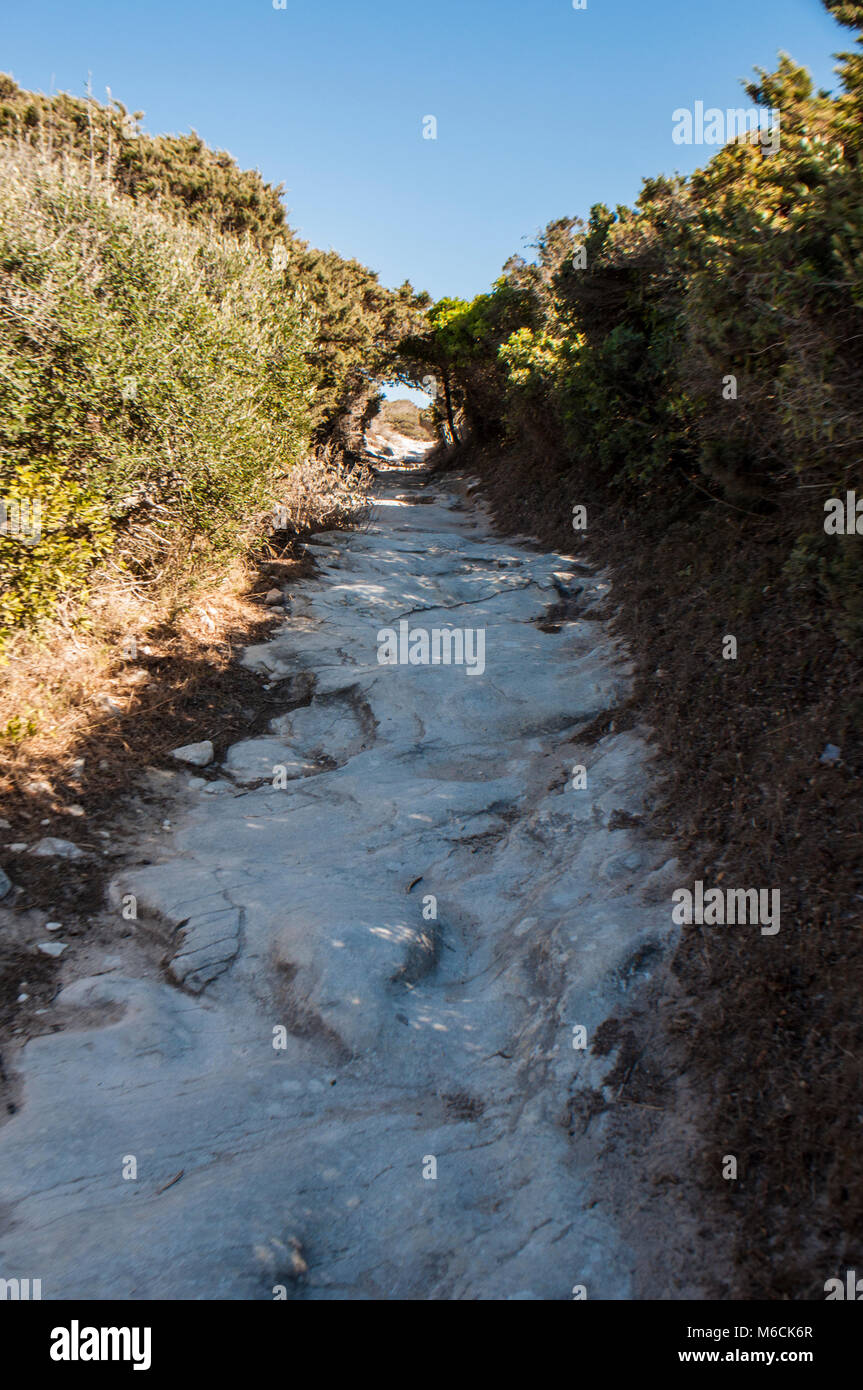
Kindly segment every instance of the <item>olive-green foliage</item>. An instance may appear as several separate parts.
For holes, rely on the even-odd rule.
[[[256,171],[241,171],[227,152],[210,150],[195,132],[181,136],[150,136],[140,129],[141,112],[131,113],[116,99],[107,105],[61,92],[52,96],[21,90],[10,76],[0,73],[0,141],[18,146],[25,144],[51,158],[68,153],[88,159],[119,191],[138,199],[158,199],[163,209],[231,234],[248,234],[263,245],[285,227],[285,211],[281,199],[282,187],[267,184]]]
[[[113,552],[144,576],[157,570],[169,554],[174,564],[190,560],[199,541],[216,550],[237,545],[252,513],[273,504],[277,477],[298,457],[307,430],[309,324],[295,298],[254,243],[164,217],[157,209],[114,194],[109,183],[91,179],[88,168],[69,161],[64,169],[31,150],[26,158],[7,149],[0,157],[4,195],[0,210],[0,495],[5,501],[41,504],[41,535],[35,544],[6,530],[0,537],[0,632],[48,614],[58,594],[80,591],[95,560]]]
[[[286,286],[295,288],[309,309],[315,331],[309,360],[314,372],[315,389],[310,405],[312,425],[316,437],[325,439],[334,434],[343,446],[355,449],[359,443],[357,428],[338,429],[340,422],[361,422],[369,404],[376,395],[379,381],[390,375],[397,350],[404,336],[422,324],[424,312],[430,301],[426,294],[415,295],[409,282],[392,291],[380,285],[376,275],[354,260],[346,260],[333,252],[321,252],[296,239],[284,244],[288,263],[283,274]]]
[[[279,270],[285,292],[303,299],[315,329],[306,351],[313,387],[309,400],[310,427],[317,440],[357,447],[357,424],[376,391],[378,378],[389,374],[399,340],[420,326],[430,297],[416,294],[408,282],[394,291],[381,286],[375,273],[356,261],[309,247],[287,224],[281,186],[266,183],[257,171],[240,170],[228,152],[210,150],[197,134],[149,136],[140,128],[141,112],[129,113],[120,100],[105,104],[63,93],[51,96],[20,90],[12,78],[0,73],[0,142],[55,158],[69,153],[83,159],[118,191],[140,202],[156,202],[164,215],[253,240]]]
[[[502,276],[489,294],[480,295],[470,302],[452,298],[441,299],[428,311],[423,331],[406,337],[400,347],[404,360],[412,364],[415,376],[422,378],[426,372],[441,378],[445,393],[436,403],[436,420],[440,426],[455,407],[463,411],[467,427],[474,437],[484,439],[494,432],[507,383],[506,369],[497,357],[498,346],[525,321],[534,322],[537,316],[528,289]]]
[[[420,323],[429,300],[406,284],[391,292],[358,262],[311,248],[288,228],[278,188],[203,143],[197,135],[148,137],[121,103],[28,93],[0,74],[0,161],[4,195],[0,216],[0,501],[40,503],[43,531],[37,543],[0,528],[0,634],[48,615],[60,594],[80,593],[95,561],[110,553],[143,575],[189,563],[198,547],[236,547],[250,516],[267,510],[277,480],[312,440],[356,448],[364,419],[374,407],[379,379],[388,377],[398,342]]]
[[[646,179],[635,208],[595,206],[585,226],[569,218],[551,224],[539,242],[536,264],[511,260],[491,294],[428,319],[426,357],[448,372],[475,434],[522,441],[554,437],[563,468],[586,461],[593,477],[615,489],[691,483],[738,506],[760,510],[794,506],[815,522],[823,498],[861,485],[863,325],[863,33],[854,53],[843,55],[840,93],[814,92],[808,74],[783,55],[774,74],[760,71],[746,89],[753,104],[781,111],[781,145],[772,154],[753,134],[728,142],[694,176]],[[863,4],[827,0],[829,10],[851,28],[863,29]],[[844,561],[828,586],[860,584],[853,566]]]

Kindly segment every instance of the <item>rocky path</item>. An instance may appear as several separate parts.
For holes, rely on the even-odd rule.
[[[139,933],[165,937],[170,963],[163,975],[106,970],[68,985],[59,999],[66,1029],[31,1040],[23,1051],[22,1106],[0,1131],[0,1274],[42,1279],[43,1297],[217,1299],[368,1299],[569,1299],[578,1284],[592,1297],[628,1298],[636,1254],[590,1194],[593,1164],[612,1161],[568,1137],[569,1101],[577,1088],[596,1084],[608,1068],[573,1044],[578,1025],[590,1032],[621,1002],[645,951],[671,931],[667,898],[651,904],[649,887],[667,852],[630,826],[647,790],[645,746],[632,731],[579,745],[578,731],[626,696],[628,669],[592,611],[605,588],[570,559],[495,538],[460,480],[395,469],[381,475],[375,512],[367,530],[323,535],[312,548],[321,574],[299,586],[285,627],[244,659],[285,689],[285,710],[268,735],[234,745],[214,779],[187,777],[159,863],[132,865],[111,886],[119,920],[134,895]],[[381,664],[378,634],[404,621],[420,658],[423,631],[468,630],[464,664]]]

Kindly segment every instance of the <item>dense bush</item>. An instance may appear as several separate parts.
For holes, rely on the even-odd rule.
[[[783,56],[775,74],[762,73],[746,88],[752,103],[782,112],[779,150],[763,149],[756,135],[743,135],[724,146],[694,176],[648,179],[634,208],[594,206],[586,225],[569,218],[550,223],[538,244],[535,264],[512,259],[491,292],[469,303],[445,302],[429,315],[425,337],[405,347],[446,375],[452,400],[471,436],[557,452],[561,471],[580,460],[612,490],[695,483],[729,504],[767,511],[782,506],[795,514],[800,545],[815,544],[825,498],[857,486],[863,413],[859,390],[863,359],[863,172],[859,117],[863,88],[860,54],[843,56],[844,90],[836,97],[814,92],[808,74]],[[844,635],[863,636],[857,613],[863,571],[839,545],[807,568],[792,565],[788,575],[808,574],[844,596],[838,625]],[[828,6],[845,23],[863,26],[863,6],[838,3]]]
[[[351,449],[359,446],[362,422],[376,394],[378,380],[388,374],[398,342],[419,325],[430,297],[416,294],[408,282],[393,291],[380,285],[376,274],[356,261],[310,247],[288,226],[281,185],[268,184],[256,170],[240,170],[229,153],[210,149],[197,134],[151,136],[141,129],[142,112],[129,113],[119,100],[105,104],[64,93],[48,96],[21,90],[10,76],[0,74],[0,141],[26,159],[37,154],[53,162],[72,157],[81,162],[104,184],[141,204],[155,204],[166,218],[249,240],[271,259],[286,292],[304,296],[313,330],[305,348],[310,372],[309,425],[315,440]]]
[[[10,515],[0,534],[0,634],[48,615],[60,595],[79,595],[95,562],[108,553],[144,578],[188,568],[198,550],[232,549],[277,495],[280,480],[310,444],[354,449],[399,340],[418,323],[429,297],[415,295],[409,284],[391,292],[360,263],[310,248],[287,227],[279,190],[192,135],[148,137],[118,101],[108,106],[62,94],[50,97],[24,92],[0,74],[0,175],[5,189],[0,213],[0,498]],[[13,527],[33,504],[41,507],[41,536],[16,535]]]
[[[0,141],[16,148],[28,147],[53,160],[70,153],[84,159],[119,191],[139,200],[157,200],[164,211],[237,235],[248,234],[264,247],[286,228],[285,210],[281,200],[281,187],[267,184],[257,172],[240,170],[227,152],[210,150],[195,132],[180,136],[149,136],[140,127],[143,112],[129,113],[122,102],[114,100],[107,105],[63,92],[51,96],[22,90],[7,74],[0,74]]]
[[[135,569],[152,571],[170,555],[189,557],[199,541],[215,549],[234,546],[253,512],[263,510],[275,499],[278,477],[296,459],[306,434],[309,374],[304,355],[311,332],[301,304],[282,288],[279,276],[254,246],[207,229],[168,221],[156,210],[116,196],[76,164],[62,169],[35,154],[25,157],[0,151],[4,195],[0,217],[0,470],[4,500],[41,505],[41,536],[28,538],[7,531],[0,538],[0,622],[5,629],[49,612],[56,595],[81,585],[95,559],[125,545]],[[123,538],[132,517],[137,522],[137,544],[131,551]]]

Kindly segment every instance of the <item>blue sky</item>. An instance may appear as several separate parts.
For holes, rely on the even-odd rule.
[[[92,0],[48,0],[12,6],[8,1],[0,30],[0,66],[27,88],[83,93],[91,70],[94,95],[104,100],[106,86],[130,108],[145,110],[144,128],[152,132],[197,130],[205,140],[285,186],[291,224],[312,243],[360,258],[392,286],[407,278],[434,295],[470,296],[488,287],[510,253],[524,249],[553,216],[585,215],[593,202],[632,202],[644,175],[694,169],[712,151],[672,143],[672,111],[700,100],[723,109],[746,101],[739,85],[755,65],[772,68],[780,48],[810,68],[818,86],[835,87],[833,53],[854,40],[813,0],[590,0],[581,12],[568,0],[289,0],[281,11],[268,0],[153,0],[142,5]],[[422,139],[423,116],[437,117],[437,140]]]

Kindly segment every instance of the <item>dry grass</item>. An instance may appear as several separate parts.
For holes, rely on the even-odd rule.
[[[69,805],[80,803],[80,758],[90,765],[86,778],[92,795],[117,793],[115,774],[122,767],[121,781],[128,785],[129,763],[138,767],[195,736],[196,719],[184,712],[202,681],[228,676],[236,647],[257,638],[274,616],[260,604],[263,591],[302,572],[301,538],[316,531],[361,524],[368,512],[370,475],[364,467],[349,469],[331,451],[321,450],[290,471],[281,484],[278,516],[250,516],[247,557],[225,561],[201,549],[194,576],[167,553],[144,581],[136,572],[135,557],[151,543],[146,524],[130,529],[117,556],[93,575],[89,596],[83,602],[68,594],[51,620],[36,633],[19,632],[4,646],[0,675],[0,806],[22,836],[47,817],[59,818],[60,825],[40,833],[69,834]]]
[[[364,464],[350,467],[331,446],[323,446],[315,451],[285,476],[279,504],[284,508],[290,529],[295,532],[317,531],[358,524],[368,516],[372,475]]]
[[[81,608],[68,598],[55,619],[37,634],[19,633],[7,644],[3,657],[0,697],[0,725],[8,734],[0,743],[0,794],[5,802],[23,772],[44,775],[67,766],[70,754],[94,720],[104,717],[109,699],[124,716],[133,715],[151,678],[131,651],[146,659],[166,656],[166,639],[153,636],[157,632],[168,633],[167,645],[210,650],[223,642],[225,630],[239,622],[249,625],[261,615],[243,596],[251,577],[246,567],[236,560],[228,573],[214,586],[201,585],[196,594],[157,591],[145,594],[111,574],[97,575],[92,599]],[[20,726],[24,736],[14,736]]]

